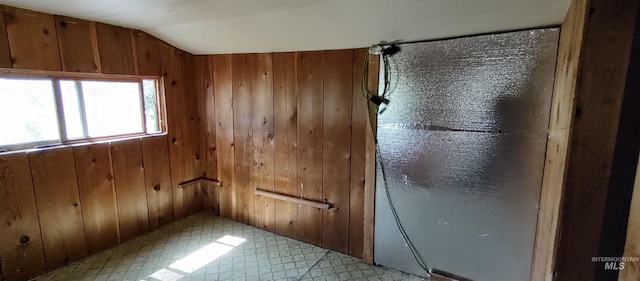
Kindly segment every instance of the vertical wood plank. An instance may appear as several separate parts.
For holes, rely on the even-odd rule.
[[[252,187],[253,154],[252,123],[253,123],[251,85],[250,66],[248,62],[248,55],[244,54],[234,54],[232,57],[232,67],[234,118],[234,152],[235,164],[234,181],[233,185],[236,192],[237,212],[236,220],[245,224],[254,225],[254,193]]]
[[[364,222],[363,260],[368,263],[372,264],[374,256],[374,234],[375,212],[376,173],[376,143],[375,139],[377,124],[377,107],[368,101],[368,112],[365,137],[366,138],[365,163],[365,179],[364,202]],[[366,81],[367,87],[370,92],[374,93],[378,92],[379,69],[380,65],[379,60],[379,56],[369,56],[369,81]]]
[[[142,150],[140,138],[131,140],[121,141],[111,143],[111,151],[115,181],[115,185],[120,226],[121,240],[126,241],[145,233],[149,231],[149,224],[148,209],[145,186]]]
[[[205,145],[204,149],[205,151],[203,164],[205,165],[204,170],[204,175],[209,178],[216,179],[218,176],[216,142],[216,129],[215,106],[214,86],[213,67],[209,56],[199,56],[197,63],[196,84],[199,90],[199,94],[201,98],[198,99],[201,106],[200,109],[200,113],[203,119],[202,126],[203,133],[201,137],[202,141]]]
[[[175,218],[179,219],[186,216],[186,212],[184,204],[184,190],[180,188],[179,183],[187,180],[185,175],[187,174],[182,163],[184,142],[182,129],[186,124],[183,120],[180,109],[183,105],[181,94],[181,88],[177,86],[181,79],[180,74],[182,70],[182,66],[177,50],[168,45],[160,44],[161,61],[164,79],[163,79],[165,95],[167,116],[167,135],[172,183],[172,193],[174,213]]]
[[[199,116],[202,120],[201,127],[200,143],[203,151],[203,175],[207,178],[217,179],[217,165],[215,131],[215,107],[213,78],[208,56],[196,56],[195,61],[195,73],[194,77],[196,90],[196,97],[199,102],[198,107]],[[206,184],[202,186],[203,208],[218,215],[218,187]]]
[[[183,137],[185,146],[182,157],[182,164],[186,167],[185,180],[195,179],[204,175],[202,155],[205,154],[203,145],[201,145],[201,138],[202,118],[199,112],[194,80],[195,66],[195,56],[185,52],[180,51],[180,56],[182,57],[183,69],[180,73],[184,105],[180,110],[182,111],[183,119],[186,124],[183,128],[185,132]],[[185,197],[186,215],[190,215],[202,210],[202,187],[199,185],[192,185],[186,189]]]
[[[322,157],[323,153],[322,148],[323,89],[323,54],[320,50],[316,52],[303,52],[297,53],[297,75],[298,117],[298,195],[303,198],[316,201],[323,201],[322,195],[323,185]],[[298,206],[298,239],[316,245],[322,245],[322,210],[307,206]]]
[[[4,20],[4,15],[0,19],[0,68],[12,68],[11,56],[6,28]],[[3,15],[5,13],[3,11],[4,7],[0,5],[0,15]]]
[[[557,247],[554,279],[563,280],[605,280],[611,278],[598,276],[604,272],[604,264],[591,262],[590,257],[601,255],[601,251],[607,251],[600,246],[603,233],[610,230],[603,229],[608,193],[626,189],[630,186],[611,186],[611,175],[614,171],[613,164],[620,117],[638,5],[638,0],[617,1],[593,0],[588,2],[585,10],[577,9],[576,17],[586,14],[586,22],[583,29],[578,30],[582,35],[581,51],[573,49],[569,52],[580,52],[579,63],[575,80],[575,112],[570,120],[570,128],[569,149],[564,176],[564,188],[560,222],[560,236]],[[572,78],[568,83],[573,84]]]
[[[297,106],[296,83],[296,53],[274,53],[274,123],[275,153],[275,192],[288,195],[297,196]],[[276,206],[276,218],[275,233],[293,238],[297,238],[297,229],[298,223],[297,204],[278,200],[275,202]]]
[[[58,37],[58,42],[60,50],[60,55],[62,63],[62,70],[72,72],[97,72],[98,66],[96,59],[94,56],[90,28],[92,27],[88,21],[62,16],[55,16],[56,25]]]
[[[562,26],[558,54],[557,66],[549,128],[549,133],[541,193],[539,218],[538,222],[532,274],[532,280],[553,280],[553,262],[556,246],[560,213],[560,206],[564,185],[564,175],[567,168],[566,163],[573,116],[575,111],[575,90],[583,37],[583,33],[587,12],[587,1],[573,1]]]
[[[124,28],[100,23],[96,23],[96,29],[102,72],[106,74],[135,74],[131,36],[131,30]]]
[[[324,58],[323,80],[324,94],[323,98],[322,159],[323,170],[322,178],[323,186],[322,193],[324,201],[332,204],[332,209],[323,212],[323,230],[322,243],[323,247],[344,253],[349,253],[349,230],[351,147],[351,128],[353,73],[353,50],[337,50],[335,51],[324,51]]]
[[[136,74],[141,75],[159,76],[162,74],[162,70],[160,56],[160,48],[158,39],[141,31],[136,30],[132,31],[133,39],[133,43],[135,47],[134,52],[134,59],[136,63]]]
[[[368,114],[367,101],[363,95],[362,83],[364,60],[368,53],[368,49],[356,49],[354,52],[353,69],[352,106],[351,129],[351,164],[350,187],[349,232],[349,255],[362,258],[363,249],[364,227],[364,197],[366,141],[366,127],[368,119]]]
[[[45,70],[58,71],[62,69],[61,65],[57,34],[55,24],[54,17],[51,15],[7,6],[3,6],[3,12],[11,53],[11,57],[13,64],[13,68],[35,70]]]
[[[232,64],[231,55],[216,55],[210,57],[210,62],[212,66],[212,71],[214,79],[215,110],[216,132],[216,141],[218,165],[218,176],[221,183],[219,193],[219,211],[221,216],[236,220],[237,214],[234,178],[235,169],[234,119],[234,110],[232,88]]]
[[[19,153],[0,156],[0,205],[3,209],[0,213],[0,267],[6,280],[26,280],[41,274],[45,272],[45,261],[41,236],[41,231],[38,216],[29,162],[26,153]]]
[[[274,111],[273,88],[273,54],[256,54],[249,56],[252,100],[253,125],[252,129],[253,151],[252,185],[251,192],[256,189],[274,191],[274,175],[275,171],[274,154]],[[271,198],[267,198],[260,196],[255,196],[255,226],[270,231],[275,231],[275,200]]]
[[[200,176],[199,127],[198,112],[195,99],[195,86],[192,79],[193,75],[192,71],[193,65],[192,56],[172,47],[161,46],[161,58],[163,70],[168,120],[168,132],[173,196],[174,214],[176,219],[184,218],[200,209],[202,200],[198,196],[201,189],[199,185],[179,186],[180,183],[196,178]]]
[[[159,227],[165,225],[174,220],[173,207],[171,173],[169,161],[169,155],[167,143],[167,135],[163,136],[142,138],[142,150],[144,169],[144,174],[149,217],[149,224],[151,231]]]
[[[560,216],[560,209],[564,186],[564,178],[567,168],[567,161],[573,116],[575,111],[575,97],[576,81],[582,48],[583,34],[587,13],[587,0],[577,0],[572,3],[562,25],[562,31],[560,37],[554,89],[550,119],[548,140],[541,192],[540,205],[534,253],[534,260],[532,270],[532,280],[553,280],[553,271],[554,255],[557,247],[556,240],[558,236],[558,224]]]
[[[38,212],[39,216],[47,271],[56,269],[76,260],[83,258],[87,255],[87,245],[86,241],[76,172],[72,148],[61,148],[28,153],[29,157]]]
[[[73,147],[73,150],[78,181],[79,190],[86,236],[88,253],[91,254],[107,249],[118,244],[119,238],[119,225],[112,171],[111,166],[108,143]]]

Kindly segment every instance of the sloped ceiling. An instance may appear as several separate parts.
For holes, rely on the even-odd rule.
[[[0,0],[4,4],[54,14],[70,16],[143,30],[180,48],[195,54],[240,53],[334,49],[365,47],[383,41],[416,41],[555,25],[561,23],[569,5],[569,0]]]

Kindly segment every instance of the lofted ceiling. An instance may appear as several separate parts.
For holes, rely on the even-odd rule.
[[[107,23],[142,30],[194,54],[241,53],[335,49],[365,47],[383,41],[416,41],[555,25],[561,23],[569,5],[569,0],[0,0],[4,4],[54,14],[58,14]]]

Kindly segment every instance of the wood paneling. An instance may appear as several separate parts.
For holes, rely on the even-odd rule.
[[[95,25],[87,21],[63,16],[55,16],[55,19],[63,71],[76,72],[97,72],[99,69],[98,57],[94,57],[93,49],[98,47],[93,45],[97,40],[91,37],[97,34],[91,30]]]
[[[209,56],[200,56],[196,58],[196,92],[198,96],[197,100],[203,102],[198,102],[200,113],[202,117],[202,131],[201,140],[204,146],[204,176],[213,179],[217,179],[218,175],[217,162],[216,139],[215,97],[214,94],[214,80],[212,66],[213,62]]]
[[[117,204],[120,226],[120,232],[122,241],[126,241],[149,231],[149,222],[145,183],[145,177],[143,165],[143,158],[140,138],[130,140],[111,143],[111,150],[115,183],[115,187],[117,198]]]
[[[87,245],[85,235],[83,219],[73,152],[72,148],[62,148],[28,153],[30,163],[37,206],[39,216],[47,270],[52,270],[84,257],[87,255]]]
[[[363,252],[364,226],[366,126],[368,122],[368,108],[360,89],[364,56],[368,51],[362,49],[355,58],[353,50],[325,51],[289,53],[220,55],[210,56],[209,70],[213,75],[215,134],[218,176],[222,183],[218,200],[220,215],[277,233],[361,257]],[[331,204],[335,207],[327,211],[294,203],[294,197]],[[377,63],[372,56],[370,89],[377,87]],[[200,100],[206,100],[204,92],[208,91],[206,78],[197,78]],[[206,66],[200,61],[197,76],[206,76]],[[203,114],[210,114],[211,102],[207,100]],[[213,132],[211,126],[203,126],[208,135]],[[292,200],[274,200],[280,194]],[[277,194],[273,196],[255,196],[257,188],[260,194]],[[354,151],[358,162],[351,164]],[[212,139],[203,138],[207,145],[211,145]],[[351,135],[357,144],[351,144]],[[352,133],[352,125],[358,127]]]
[[[94,252],[113,246],[121,239],[126,240],[146,231],[174,220],[174,195],[179,194],[178,215],[184,217],[200,210],[202,202],[199,185],[188,187],[186,191],[178,191],[178,181],[172,181],[171,173],[186,181],[202,176],[205,151],[204,139],[200,134],[203,129],[202,111],[196,109],[201,99],[195,95],[194,70],[194,56],[174,48],[147,34],[124,28],[61,16],[55,16],[1,5],[3,18],[0,22],[0,68],[16,68],[40,74],[50,70],[81,77],[113,78],[112,74],[160,75],[166,72],[163,88],[167,89],[169,135],[141,139],[113,142],[111,148],[106,144],[90,144],[65,148],[53,148],[30,153],[22,152],[0,156],[0,161],[7,159],[6,168],[0,169],[0,200],[8,211],[1,216],[10,226],[0,225],[0,261],[4,276],[10,280],[27,278],[56,268]],[[215,172],[215,146],[211,145],[208,159],[211,170]],[[19,182],[15,178],[19,173],[13,169],[27,170]],[[30,240],[24,244],[16,243],[23,234]],[[172,157],[169,161],[168,144],[172,146]],[[13,187],[25,185],[19,194]],[[164,54],[166,61],[161,61],[161,50],[167,50]],[[42,232],[38,223],[38,214],[42,220]],[[118,231],[122,225],[122,238]],[[208,139],[215,139],[215,132]],[[30,208],[27,200],[33,201]]]
[[[188,185],[183,188],[178,184],[202,176],[200,156],[200,119],[198,115],[195,87],[193,79],[194,57],[175,48],[161,45],[161,59],[163,68],[165,95],[166,100],[169,146],[173,195],[174,213],[176,219],[183,218],[201,209],[203,201],[199,197],[200,185]]]
[[[131,30],[120,27],[100,23],[96,23],[97,41],[98,43],[102,72],[106,74],[135,74],[133,55],[133,50],[131,36]]]
[[[252,105],[251,78],[250,71],[251,65],[249,64],[248,57],[253,55],[240,54],[236,54],[232,56],[232,77],[233,109],[234,147],[235,169],[233,183],[236,193],[236,209],[237,215],[236,220],[250,225],[254,225],[254,194],[252,188],[251,178],[253,167],[253,142],[252,138],[253,134],[252,129],[253,122]]]
[[[344,227],[349,225],[350,196],[351,140],[351,124],[353,60],[353,50],[324,51],[324,76],[323,80],[324,94],[323,102],[322,157],[323,172],[322,179],[324,188],[322,194],[324,201],[332,204],[333,208],[323,213],[323,230],[322,243],[323,247],[344,253],[348,253],[349,247],[349,227]]]
[[[0,20],[0,68],[11,68],[12,66],[11,60],[11,56],[6,28],[3,16]],[[0,6],[0,15],[3,15],[3,6]]]
[[[167,142],[167,136],[159,136],[155,137],[142,138],[142,148],[144,169],[146,193],[148,208],[150,229],[152,230],[164,225],[174,220],[172,196],[172,185]]]
[[[296,83],[296,53],[275,53],[274,58],[274,138],[275,145],[274,149],[275,165],[275,186],[274,191],[278,193],[297,196],[297,106]],[[275,201],[276,214],[275,223],[275,232],[279,234],[294,238],[297,238],[297,226],[298,222],[297,209],[297,204],[283,201]]]
[[[134,59],[136,70],[136,74],[142,75],[161,76],[162,74],[159,40],[152,36],[141,31],[132,31],[133,43],[135,47]]]
[[[210,57],[210,61],[214,80],[215,106],[216,136],[217,159],[218,177],[221,182],[221,186],[219,192],[219,211],[221,216],[232,219],[237,218],[236,205],[235,186],[233,181],[235,170],[234,120],[234,112],[232,88],[232,64],[231,55],[217,55]]]
[[[323,153],[322,149],[323,91],[323,52],[301,52],[297,54],[297,81],[298,103],[298,122],[297,126],[298,136],[298,195],[303,198],[318,201],[323,201],[323,169],[322,165]],[[316,245],[322,245],[322,210],[306,206],[298,206],[298,239]]]
[[[364,98],[362,90],[362,75],[364,60],[368,53],[368,49],[355,49],[354,54],[352,80],[353,78],[352,97],[351,134],[351,160],[350,177],[349,240],[349,250],[348,254],[362,259],[364,227],[364,194],[365,174],[366,132],[366,127],[368,119],[367,114],[367,100]]]
[[[578,0],[573,2],[564,24],[560,42],[559,57],[550,124],[550,133],[542,187],[541,210],[538,227],[533,278],[537,280],[603,280],[595,276],[604,270],[602,263],[591,262],[591,257],[601,256],[601,240],[603,233],[611,230],[603,229],[608,193],[627,187],[611,185],[611,176],[622,101],[624,94],[631,46],[638,4],[636,0],[614,2],[601,0],[584,1]]]
[[[91,254],[104,250],[118,244],[119,240],[119,225],[112,171],[108,143],[102,144],[73,147],[78,183],[79,191],[82,207],[88,253]]]
[[[181,164],[184,169],[183,180],[189,180],[203,176],[202,162],[201,155],[205,155],[201,145],[201,137],[200,133],[202,124],[198,108],[198,103],[196,99],[195,84],[193,79],[194,75],[195,60],[193,55],[180,51],[178,56],[182,58],[183,70],[180,74],[181,84],[181,96],[180,96],[182,107],[178,109],[179,114],[174,113],[174,117],[182,118],[183,124],[179,130],[183,130],[182,139],[184,145],[181,154]],[[200,184],[196,184],[184,189],[183,204],[184,213],[180,218],[192,214],[201,210],[203,201],[201,197],[202,189]]]
[[[0,267],[6,280],[25,280],[36,276],[45,272],[45,262],[39,222],[29,162],[26,154],[0,155],[0,205],[2,209],[0,213]]]
[[[4,20],[11,52],[11,57],[13,64],[13,68],[37,70],[51,70],[55,71],[62,70],[54,17],[51,15],[41,13],[7,6],[3,6]]]
[[[215,104],[213,78],[209,60],[209,56],[195,56],[195,75],[194,73],[196,100],[198,101],[198,112],[202,119],[201,126],[200,142],[202,153],[203,177],[211,179],[217,179],[217,158],[215,134],[216,125],[215,120]],[[218,187],[210,184],[201,184],[202,192],[203,208],[208,210],[219,215],[218,206]]]
[[[273,54],[257,54],[249,56],[251,84],[253,123],[253,133],[252,137],[253,143],[253,161],[251,191],[258,189],[269,191],[274,191],[274,175],[275,171],[274,152],[274,117],[273,72]],[[270,231],[275,231],[275,199],[262,196],[255,196],[255,226]]]

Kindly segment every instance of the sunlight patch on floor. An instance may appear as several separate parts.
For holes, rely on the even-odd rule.
[[[190,274],[203,267],[229,252],[233,249],[246,241],[244,238],[227,235],[208,245],[169,265],[169,268],[184,273]],[[167,269],[162,269],[148,276],[156,280],[163,281],[176,281],[185,276],[181,274]]]

